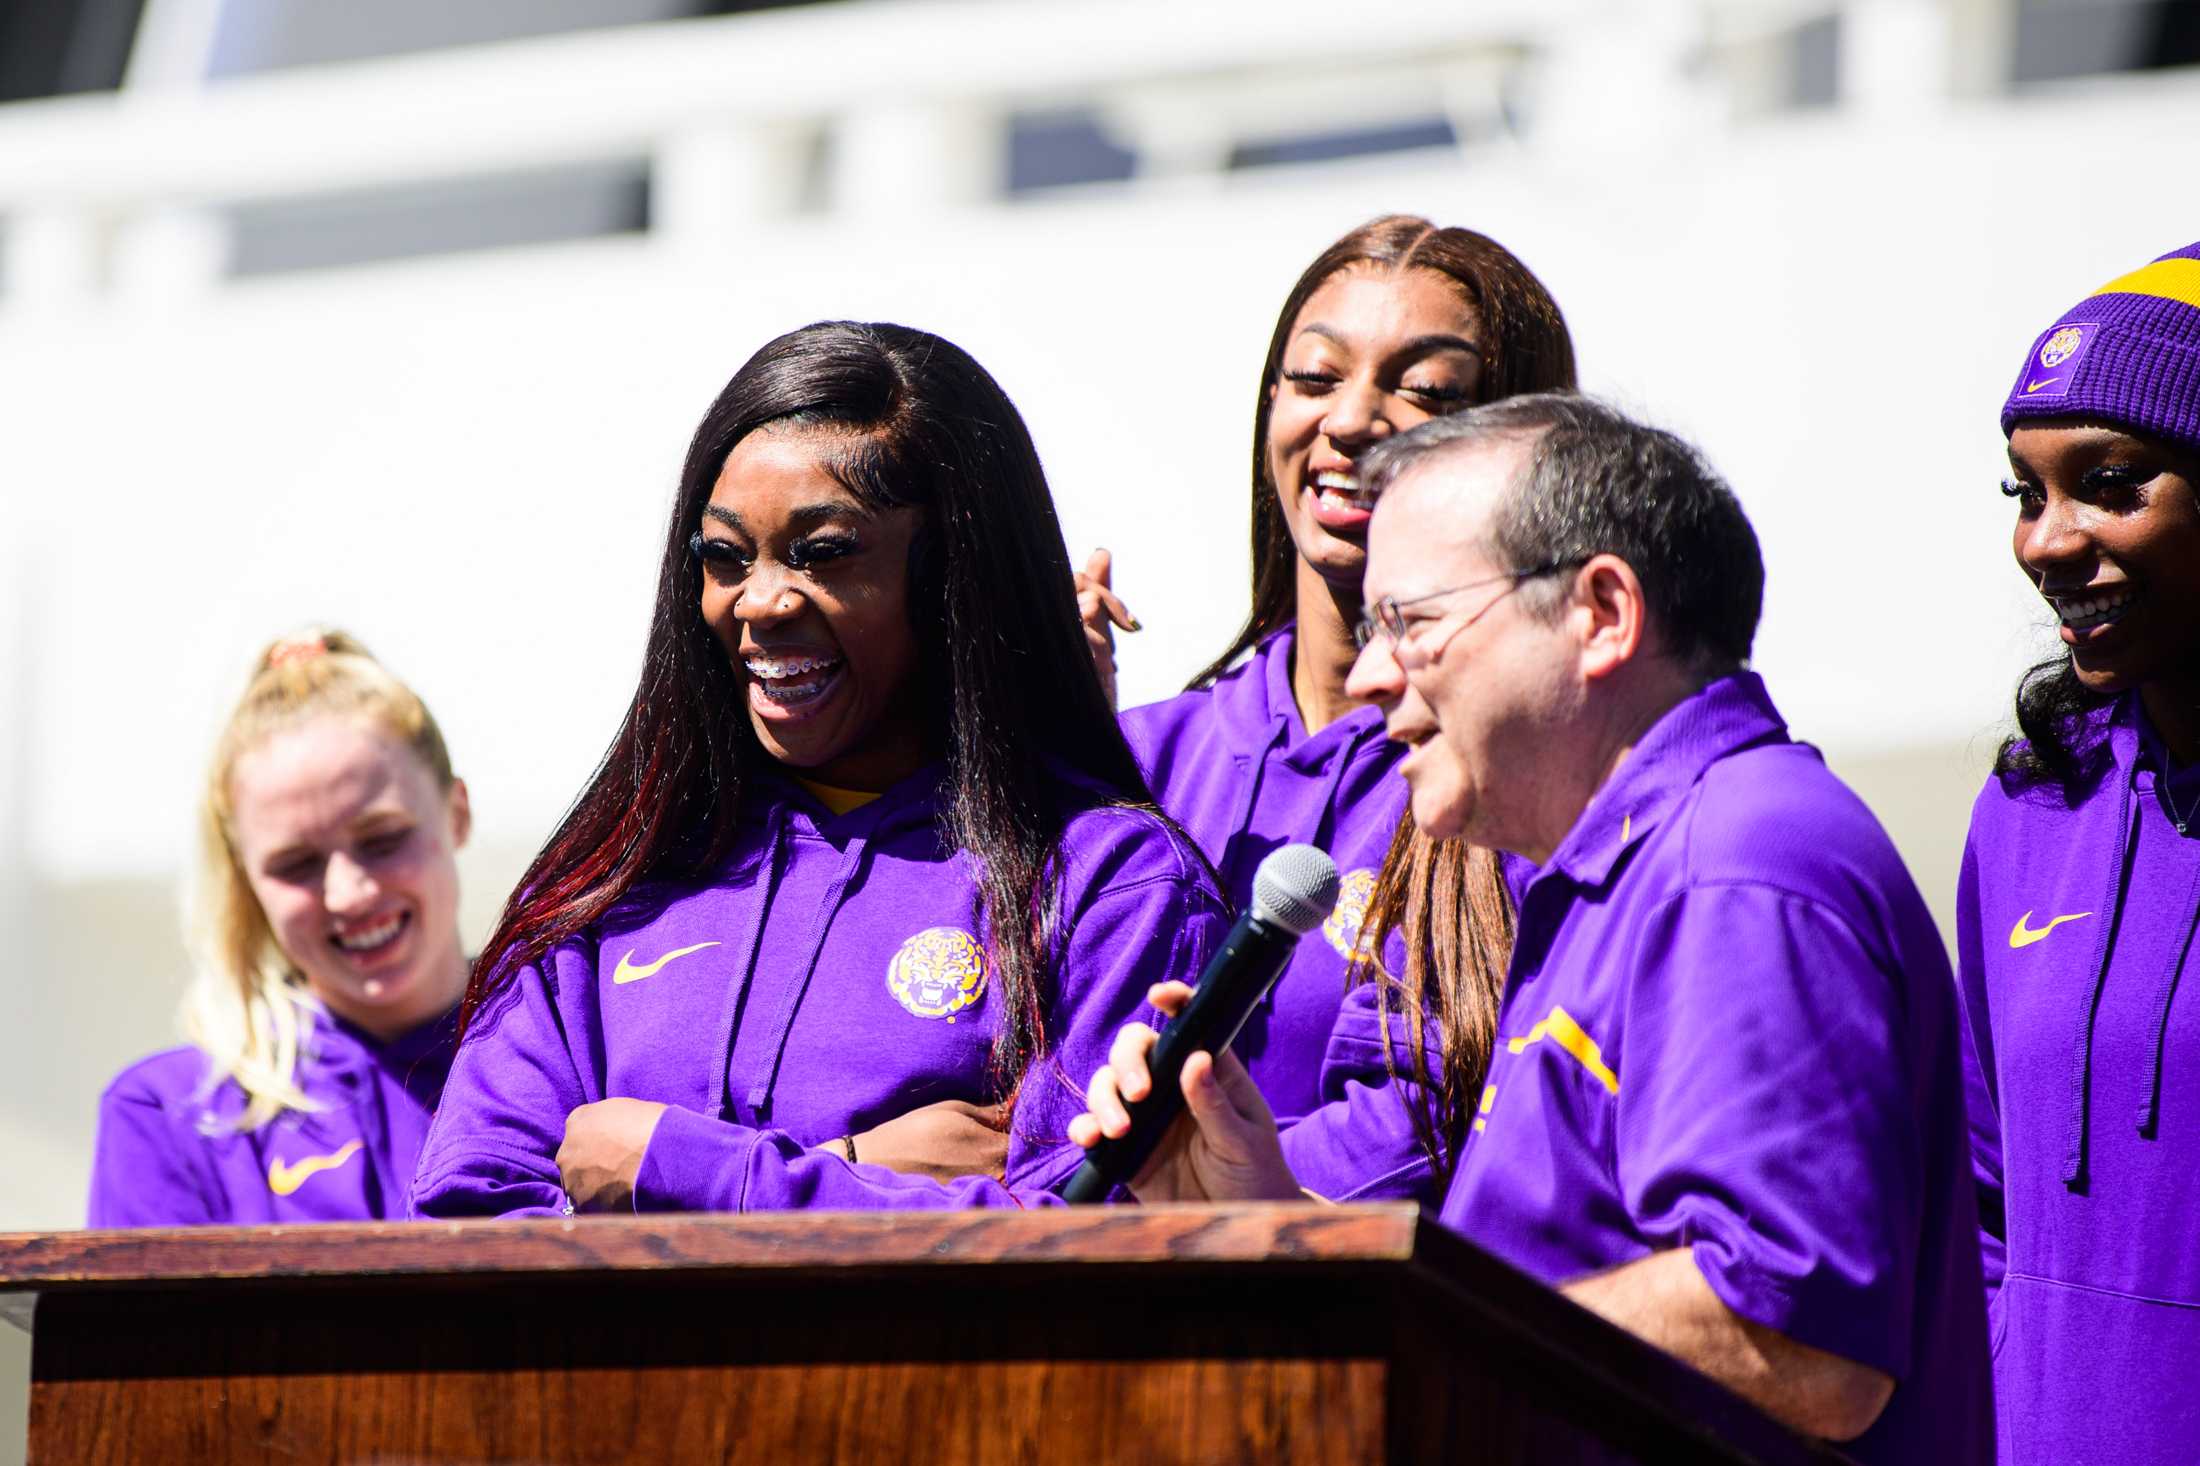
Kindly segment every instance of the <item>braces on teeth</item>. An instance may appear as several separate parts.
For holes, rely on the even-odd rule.
[[[783,661],[774,659],[753,657],[746,659],[746,666],[752,675],[766,680],[781,680],[837,666],[840,658],[806,658]]]

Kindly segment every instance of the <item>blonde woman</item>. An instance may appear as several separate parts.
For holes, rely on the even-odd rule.
[[[436,724],[421,699],[343,632],[318,632],[277,641],[267,649],[217,745],[203,797],[199,861],[191,911],[199,972],[183,1009],[190,1046],[160,1052],[126,1069],[103,1094],[88,1213],[93,1227],[354,1220],[404,1216],[409,1182],[454,1050],[454,1012],[469,975],[457,925],[457,851],[469,833],[470,807]]]

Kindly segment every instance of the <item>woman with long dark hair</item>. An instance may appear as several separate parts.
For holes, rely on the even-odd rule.
[[[1339,907],[1318,938],[1310,937],[1234,1046],[1286,1131],[1294,1167],[1313,1190],[1337,1197],[1422,1194],[1461,1141],[1488,1056],[1510,945],[1510,908],[1493,854],[1415,838],[1381,714],[1348,698],[1372,504],[1355,467],[1373,445],[1423,420],[1520,393],[1573,387],[1575,358],[1561,311],[1541,283],[1511,252],[1479,233],[1388,215],[1345,234],[1307,266],[1284,301],[1262,364],[1251,440],[1251,610],[1234,638],[1177,698],[1126,712],[1121,720],[1160,801],[1215,861],[1229,895],[1242,903],[1260,859],[1283,842],[1308,841],[1331,851],[1345,877]],[[1410,1072],[1414,1125],[1399,1127],[1384,1091],[1402,1056]],[[1128,614],[1088,583],[1084,602],[1089,630]],[[1361,982],[1340,1021],[1348,983]]]
[[[465,1004],[468,1029],[417,1178],[416,1209],[433,1217],[589,1208],[732,1209],[980,1204],[1053,1184],[1081,1158],[1065,1131],[1112,1033],[1160,976],[1194,977],[1225,929],[1225,910],[1198,853],[1159,816],[1106,704],[1079,626],[1071,570],[1038,458],[1017,411],[983,368],[950,342],[903,326],[823,322],[775,339],[735,374],[696,430],[669,525],[641,682],[604,763],[522,883],[476,966]],[[1009,1107],[1006,1174],[940,1183],[867,1165],[853,1136],[883,1117],[941,1098]]]
[[[2025,675],[2016,694],[2016,724],[1975,807],[1959,885],[1959,964],[1969,1040],[1974,1172],[1979,1186],[2002,1461],[2068,1461],[2110,1454],[2135,1466],[2188,1461],[2200,1436],[2200,1250],[2191,1246],[2200,1182],[2200,1003],[2187,983],[2200,917],[2200,243],[2106,283],[2036,337],[2004,406],[2017,564],[2054,613],[2061,648]]]

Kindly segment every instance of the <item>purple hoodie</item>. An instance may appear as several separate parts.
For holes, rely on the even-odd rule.
[[[1886,1372],[1897,1384],[1877,1422],[1843,1450],[1861,1462],[1961,1466],[1990,1458],[1990,1385],[1972,1190],[1966,1183],[1960,1023],[1943,944],[1916,889],[1881,827],[1808,746],[1793,741],[1754,674],[1718,679],[1666,713],[1592,800],[1525,891],[1490,1076],[1440,1219],[1505,1260],[1555,1285],[1682,1246],[1729,1309],[1790,1338]]]
[[[1437,1186],[1391,1089],[1382,1056],[1376,999],[1371,990],[1346,1000],[1346,967],[1380,867],[1407,804],[1408,788],[1394,770],[1404,748],[1387,739],[1379,710],[1362,708],[1309,736],[1291,685],[1295,629],[1288,627],[1261,640],[1249,658],[1207,687],[1125,712],[1120,720],[1162,807],[1190,833],[1215,862],[1231,901],[1246,904],[1260,859],[1287,842],[1309,842],[1331,853],[1343,878],[1337,911],[1319,932],[1304,939],[1266,1002],[1255,1012],[1233,1046],[1275,1112],[1294,1171],[1308,1188],[1332,1200],[1401,1197],[1434,1201]]]
[[[866,806],[836,817],[788,782],[757,776],[744,787],[735,848],[711,883],[637,888],[611,915],[528,970],[465,1038],[422,1161],[414,1201],[422,1216],[556,1214],[564,1205],[555,1157],[571,1109],[615,1095],[669,1104],[639,1167],[637,1210],[876,1209],[1025,1204],[1065,1178],[1084,1155],[1065,1134],[1117,1029],[1134,1018],[1159,1021],[1142,1000],[1150,982],[1194,979],[1229,927],[1225,908],[1194,852],[1148,812],[1097,807],[1071,817],[1062,837],[1053,988],[1044,1016],[1049,1047],[1024,1076],[1013,1113],[1005,1184],[977,1176],[944,1186],[811,1149],[935,1101],[992,1099],[991,1047],[1002,1013],[979,941],[978,894],[969,857],[941,846],[936,767],[911,777]]]
[[[2133,693],[2091,716],[2085,741],[2097,758],[2070,805],[2055,784],[2026,787],[2010,776],[1991,778],[1976,802],[1959,885],[1959,962],[1967,1025],[1974,1175],[1978,1184],[2003,1462],[2115,1460],[2121,1466],[2167,1466],[2200,1456],[2200,1306],[2200,1120],[2183,1107],[2200,1096],[2200,1004],[2182,984],[2200,912],[2200,768],[2175,769],[2164,755]],[[2181,835],[2165,806],[2165,797],[2189,823]]]
[[[454,1050],[455,1021],[450,1014],[385,1044],[334,1017],[320,1015],[304,1040],[296,1071],[297,1086],[320,1108],[310,1112],[287,1111],[255,1131],[235,1128],[248,1102],[233,1079],[207,1089],[208,1059],[202,1051],[187,1046],[156,1053],[124,1070],[102,1094],[88,1210],[90,1227],[117,1227],[400,1219],[407,1215],[407,1192]]]

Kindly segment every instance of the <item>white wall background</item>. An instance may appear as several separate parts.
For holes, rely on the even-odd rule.
[[[632,688],[665,510],[688,432],[727,375],[770,334],[825,316],[894,319],[938,331],[974,351],[1024,409],[1046,460],[1075,554],[1106,544],[1146,630],[1120,647],[1125,701],[1164,696],[1213,653],[1244,611],[1248,430],[1262,348],[1287,285],[1321,245],[1376,212],[1410,211],[1484,230],[1516,249],[1546,280],[1570,317],[1589,386],[1697,438],[1732,479],[1764,540],[1770,586],[1758,660],[1795,728],[1860,782],[1945,914],[1965,815],[2019,670],[2048,640],[2009,560],[1996,409],[2034,332],[2087,289],[2199,233],[2190,140],[2200,136],[2200,78],[2190,72],[1927,106],[1857,107],[1711,127],[1613,118],[1586,132],[1184,182],[1146,180],[896,213],[759,214],[677,242],[645,235],[219,283],[144,297],[89,294],[57,305],[0,294],[0,920],[23,964],[0,981],[0,1229],[78,1225],[96,1094],[116,1067],[167,1038],[183,970],[169,911],[203,756],[255,648],[277,630],[324,620],[361,633],[436,708],[475,796],[477,843],[466,859],[470,935],[479,938],[515,871],[588,774]]]

